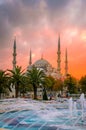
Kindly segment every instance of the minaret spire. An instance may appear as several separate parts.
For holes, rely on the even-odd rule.
[[[67,53],[67,49],[66,47],[65,58],[65,76],[67,76],[68,72],[68,60]]]
[[[32,53],[30,48],[30,52],[29,63],[29,67],[32,63]]]
[[[59,35],[58,42],[58,46],[57,57],[58,55],[57,64],[57,70],[59,75],[61,75],[61,69],[60,65],[61,61],[60,57],[61,53],[60,48],[60,33]]]
[[[17,56],[16,49],[16,38],[15,36],[14,40],[13,53],[13,71],[15,69],[16,65],[16,54]]]
[[[41,55],[41,59],[43,59],[43,52]]]

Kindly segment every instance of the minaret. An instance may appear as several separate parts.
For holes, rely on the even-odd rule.
[[[42,61],[43,59],[43,54],[42,52],[41,59]]]
[[[57,70],[60,77],[61,74],[61,69],[60,65],[61,61],[60,57],[61,53],[60,48],[60,36],[59,34],[58,42],[58,46],[57,57],[58,55],[57,64]]]
[[[67,49],[66,47],[65,58],[65,76],[67,76],[68,72],[68,60],[67,53]]]
[[[32,62],[32,53],[30,48],[30,53],[29,62],[29,66],[31,66]]]
[[[16,65],[16,54],[17,56],[16,51],[16,37],[14,40],[13,53],[13,71],[15,69]]]

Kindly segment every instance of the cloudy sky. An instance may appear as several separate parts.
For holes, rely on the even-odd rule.
[[[14,38],[16,35],[17,47],[17,64],[23,68],[26,69],[29,63],[29,52],[31,47],[32,51],[33,63],[40,58],[42,54],[45,59],[49,61],[52,66],[56,68],[57,66],[57,53],[58,35],[60,32],[61,44],[61,61],[62,73],[64,73],[64,69],[65,65],[64,63],[65,59],[65,51],[67,47],[68,53],[68,61],[69,73],[78,78],[86,74],[86,5],[86,0],[0,0],[0,69],[5,69],[12,68],[12,64],[13,56],[12,58],[13,48],[13,44]]]

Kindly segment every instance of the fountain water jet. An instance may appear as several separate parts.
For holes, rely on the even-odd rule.
[[[75,101],[74,103],[74,111],[76,111],[77,110],[76,103]]]
[[[84,113],[83,115],[84,111],[84,105],[85,97],[83,92],[80,97],[81,106],[82,110],[82,122],[84,118]]]
[[[72,96],[69,100],[69,107],[70,115],[72,118],[73,107],[73,103]]]

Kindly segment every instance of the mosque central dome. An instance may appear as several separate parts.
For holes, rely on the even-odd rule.
[[[50,64],[47,60],[43,59],[39,59],[41,60],[37,60],[34,64],[35,66],[44,67],[50,66]]]
[[[34,64],[35,67],[40,68],[44,68],[42,69],[47,70],[47,67],[51,66],[49,62],[47,60],[43,59],[38,59],[40,60],[37,60]]]

